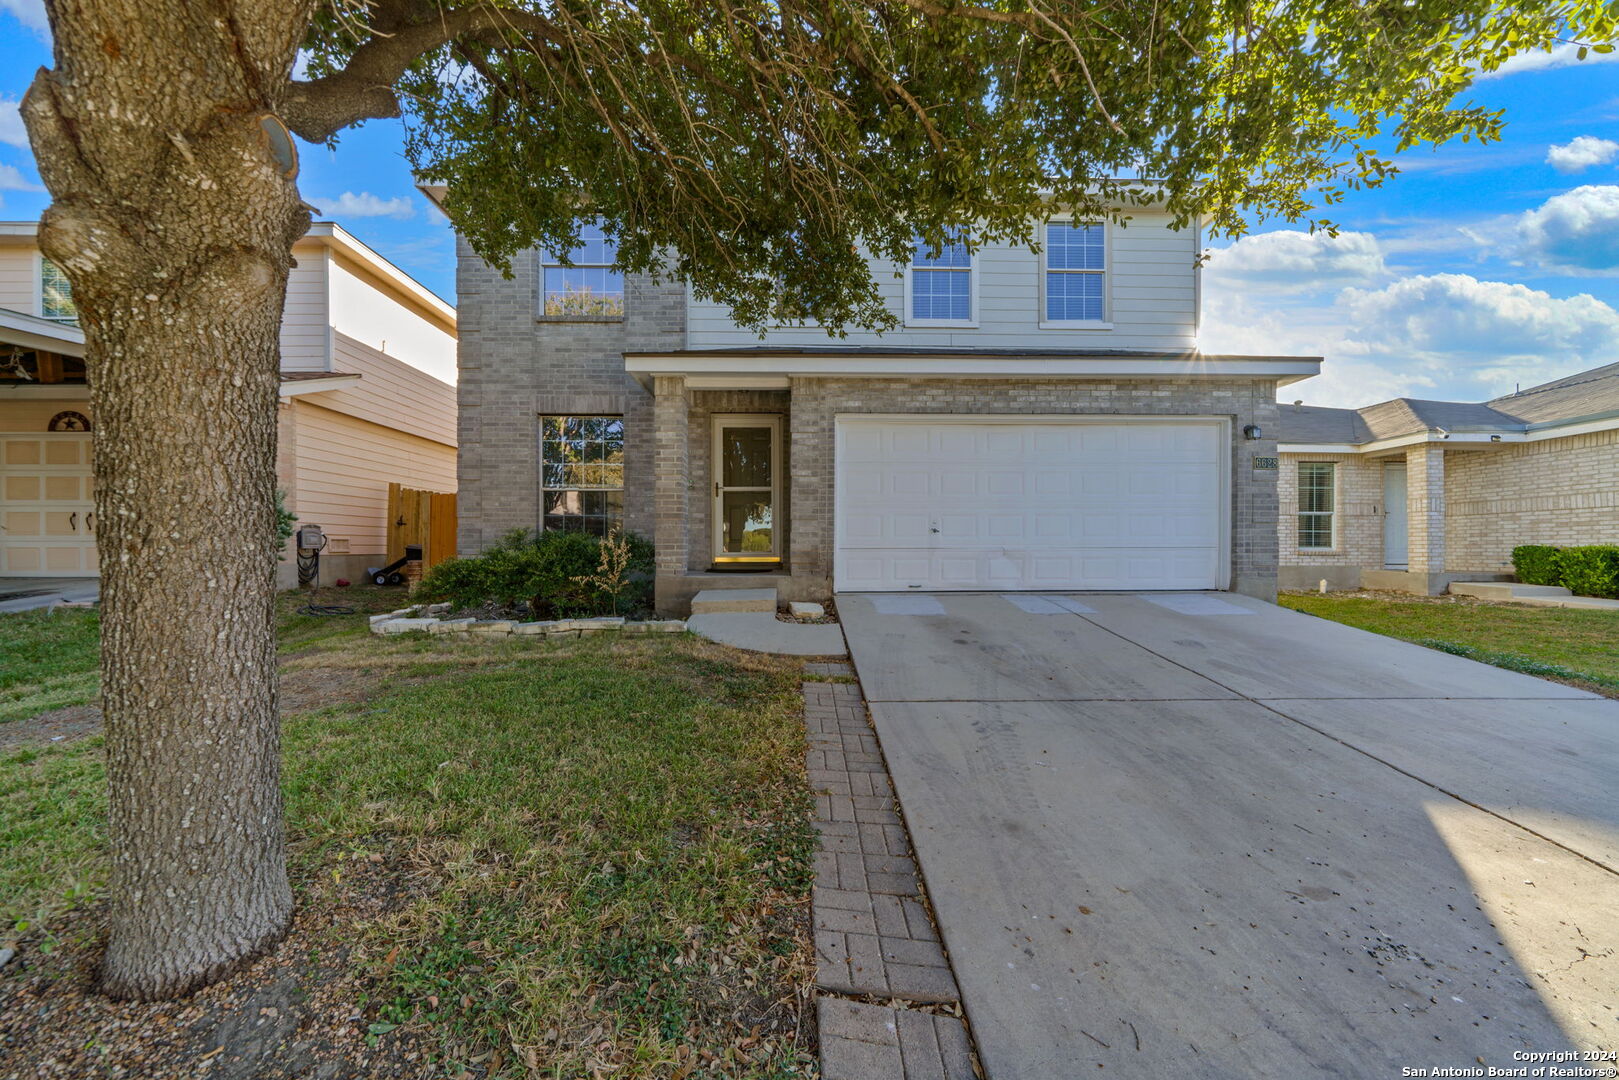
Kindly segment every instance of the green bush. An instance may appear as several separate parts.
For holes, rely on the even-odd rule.
[[[536,615],[564,617],[608,613],[616,606],[613,594],[593,579],[602,565],[603,538],[581,533],[513,530],[480,556],[445,560],[426,573],[417,594],[426,600],[449,602],[457,608],[473,608],[492,603],[507,607],[527,605]],[[619,603],[632,609],[650,605],[653,549],[649,542],[633,534],[624,534],[631,554],[628,570],[629,584]]]
[[[1519,545],[1512,550],[1512,563],[1518,580],[1525,584],[1554,586],[1561,584],[1561,573],[1559,565],[1559,549],[1549,545]]]
[[[1556,559],[1561,572],[1561,584],[1576,595],[1619,599],[1619,545],[1592,545],[1561,549]]]

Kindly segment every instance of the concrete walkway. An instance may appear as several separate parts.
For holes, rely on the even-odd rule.
[[[839,612],[989,1080],[1067,1076],[1398,1077],[1403,1067],[1515,1065],[1514,1052],[1619,1048],[1619,736],[1619,703],[1228,594],[1036,596],[840,596]]]

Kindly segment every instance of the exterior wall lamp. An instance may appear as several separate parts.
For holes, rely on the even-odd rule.
[[[1263,438],[1262,428],[1258,425],[1254,424],[1248,424],[1242,429],[1242,433],[1245,438],[1250,441],[1256,441]]]

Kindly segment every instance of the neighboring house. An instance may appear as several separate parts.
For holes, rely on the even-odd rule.
[[[1479,404],[1398,399],[1357,410],[1283,405],[1277,432],[1282,466],[1279,535],[1282,587],[1314,588],[1325,578],[1331,588],[1382,588],[1437,595],[1455,580],[1484,580],[1511,576],[1511,550],[1516,545],[1619,543],[1619,364],[1611,364]]]
[[[387,484],[449,492],[455,490],[455,309],[333,223],[316,223],[296,245],[283,322],[277,470],[288,508],[304,523],[321,525],[330,541],[322,557],[321,580],[357,579],[388,550]],[[85,379],[84,342],[65,277],[37,250],[37,224],[0,222],[0,576],[75,577],[97,574],[90,446],[94,424]],[[290,553],[279,572],[284,588],[297,580]]]
[[[1276,473],[1271,438],[1277,387],[1318,372],[1318,358],[1202,355],[1196,350],[1199,240],[1195,230],[1172,231],[1167,214],[1137,209],[1127,227],[1058,218],[1044,228],[1042,253],[998,244],[921,256],[907,271],[873,267],[902,329],[832,338],[815,326],[776,327],[762,338],[734,323],[727,308],[698,299],[682,284],[613,273],[613,244],[591,227],[566,268],[536,250],[515,258],[508,279],[459,244],[460,398],[459,549],[476,553],[511,528],[602,530],[619,524],[655,541],[658,609],[678,614],[698,589],[771,586],[785,599],[823,599],[835,591],[1161,589],[1238,591],[1269,598],[1276,586]]]

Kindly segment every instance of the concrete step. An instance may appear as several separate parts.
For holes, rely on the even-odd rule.
[[[777,591],[773,588],[702,589],[692,600],[691,615],[746,613],[775,613],[777,609]]]
[[[1531,585],[1513,582],[1488,581],[1484,582],[1452,582],[1448,590],[1454,595],[1464,595],[1496,600],[1519,600],[1529,598],[1569,597],[1573,594],[1566,587]]]
[[[1619,611],[1619,600],[1571,595],[1571,591],[1563,587],[1529,585],[1507,582],[1454,582],[1449,586],[1452,594],[1467,595],[1488,600],[1529,605],[1579,609]]]
[[[701,637],[747,651],[787,655],[840,658],[848,654],[841,628],[838,624],[807,624],[782,621],[772,612],[755,612],[694,614],[686,622],[687,629]]]

